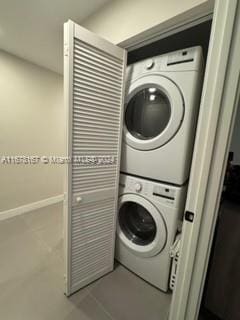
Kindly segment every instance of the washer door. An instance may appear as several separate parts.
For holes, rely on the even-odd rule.
[[[160,147],[172,139],[179,129],[183,120],[184,114],[184,102],[181,94],[177,86],[170,80],[164,76],[156,75],[148,75],[138,79],[132,83],[127,91],[127,96],[125,106],[124,136],[127,144],[132,147],[139,150],[152,150]]]
[[[139,256],[150,257],[156,255],[164,248],[167,238],[167,230],[162,215],[152,203],[141,196],[133,194],[125,194],[119,198],[119,206],[117,228],[117,235],[125,246]]]

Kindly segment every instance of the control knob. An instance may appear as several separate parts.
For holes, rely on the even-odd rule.
[[[136,183],[135,186],[135,190],[136,192],[140,192],[142,189],[142,185],[140,183]]]
[[[146,69],[150,70],[151,69],[152,69],[154,65],[154,61],[152,59],[148,59],[150,60],[147,60],[146,65]]]

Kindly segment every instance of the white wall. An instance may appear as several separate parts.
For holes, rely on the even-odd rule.
[[[32,64],[0,50],[0,145],[0,154],[3,155],[64,155],[64,119],[63,96],[63,81],[62,76]],[[63,193],[63,166],[59,165],[46,165],[42,164],[36,165],[10,165],[0,164],[0,175],[1,179],[0,192],[0,212],[54,196],[58,195]]]
[[[156,26],[176,16],[194,8],[201,6],[205,8],[213,7],[213,1],[209,0],[186,0],[182,1],[176,0],[115,0],[108,3],[82,23],[83,26],[109,40],[116,44],[121,42],[140,33]]]
[[[233,133],[231,144],[230,151],[234,152],[234,159],[233,163],[236,164],[240,165],[240,106],[239,104],[237,113],[236,118],[236,120]]]

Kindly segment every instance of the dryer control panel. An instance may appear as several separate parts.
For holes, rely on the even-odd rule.
[[[140,61],[128,66],[126,70],[126,82],[132,81],[135,79],[151,73],[167,72],[182,71],[182,72],[187,71],[201,71],[203,68],[203,59],[202,48],[198,46],[193,47],[180,50],[157,56]]]

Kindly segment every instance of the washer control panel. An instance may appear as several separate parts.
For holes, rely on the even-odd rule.
[[[153,188],[153,195],[161,197],[163,197],[174,200],[176,195],[176,190],[172,187],[159,185],[155,185]]]
[[[149,199],[153,201],[161,202],[175,207],[180,205],[186,197],[186,186],[179,187],[166,184],[160,183],[153,181],[135,177],[124,174],[120,174],[119,190],[119,194],[131,193],[138,194]]]

